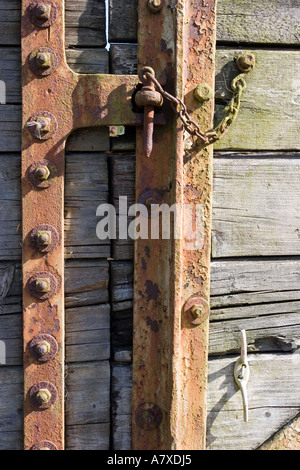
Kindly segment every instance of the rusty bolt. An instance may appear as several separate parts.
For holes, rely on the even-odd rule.
[[[56,340],[52,335],[44,334],[39,334],[33,338],[30,342],[28,346],[31,354],[39,363],[45,363],[49,361],[54,358],[58,351],[58,344]]]
[[[145,430],[149,431],[158,428],[161,423],[162,419],[162,412],[158,406],[154,404],[150,403],[145,403],[140,405],[136,412],[136,422],[138,426]]]
[[[51,67],[51,58],[50,53],[46,52],[38,52],[36,56],[36,58],[37,66],[41,69],[47,69]]]
[[[37,343],[35,347],[36,353],[40,358],[44,357],[45,355],[50,353],[51,351],[51,346],[49,342],[44,340]]]
[[[244,52],[244,53],[238,56],[236,60],[236,62],[238,69],[242,72],[246,73],[250,71],[254,68],[256,60],[255,59],[255,55],[251,52]]]
[[[197,86],[194,91],[194,96],[200,103],[204,103],[204,102],[209,100],[213,98],[213,91],[211,87],[207,84],[206,83],[202,83]]]
[[[37,234],[37,243],[42,246],[47,246],[51,244],[51,231],[38,231]]]
[[[35,171],[35,176],[38,180],[42,181],[46,181],[49,177],[50,176],[50,172],[48,168],[49,167],[42,166],[40,167],[38,167]]]
[[[163,1],[161,0],[148,0],[148,6],[149,10],[153,13],[157,13],[161,10],[163,5]]]
[[[50,292],[51,288],[51,283],[50,278],[37,278],[35,284],[35,286],[36,292],[41,293],[46,293]]]
[[[35,11],[35,17],[40,20],[43,21],[47,21],[50,19],[51,15],[51,5],[44,4],[40,4],[36,6]]]
[[[38,404],[41,405],[45,405],[49,403],[51,399],[51,393],[48,389],[44,388],[45,389],[41,389],[36,393],[35,398]]]
[[[30,449],[33,450],[58,450],[57,446],[53,443],[50,441],[40,441],[33,445],[34,446]]]
[[[195,319],[200,318],[203,313],[203,307],[200,305],[196,305],[198,304],[194,305],[193,305],[190,310],[192,315]]]

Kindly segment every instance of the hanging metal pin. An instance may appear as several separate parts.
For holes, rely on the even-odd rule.
[[[149,158],[152,152],[153,144],[153,139],[155,107],[161,107],[163,103],[163,98],[161,94],[157,91],[155,89],[153,82],[149,78],[149,74],[155,78],[155,74],[154,70],[150,67],[143,67],[139,75],[140,79],[143,84],[143,88],[139,91],[137,93],[135,97],[135,101],[138,107],[144,107],[144,136],[143,143],[145,156]]]
[[[250,369],[247,357],[247,346],[246,331],[241,329],[241,354],[235,364],[234,371],[234,377],[236,382],[240,389],[242,394],[243,406],[244,421],[248,422],[249,417],[248,408],[248,399],[247,384],[249,380],[250,374]]]

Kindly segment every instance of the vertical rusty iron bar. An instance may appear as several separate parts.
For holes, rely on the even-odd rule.
[[[182,449],[205,449],[207,367],[209,302],[212,170],[213,147],[204,149],[185,132],[166,103],[163,110],[167,117],[167,126],[154,129],[154,143],[151,158],[146,159],[143,150],[143,138],[141,130],[137,129],[136,176],[136,197],[138,202],[144,201],[146,195],[155,203],[177,204],[183,209],[185,205],[199,206],[203,215],[202,234],[204,243],[190,250],[188,236],[184,230],[195,221],[195,214],[191,221],[183,210],[176,221],[175,233],[182,235],[175,240],[138,239],[135,244],[134,328],[133,373],[133,448],[155,450]],[[214,90],[216,9],[216,0],[165,0],[160,11],[154,15],[147,7],[147,1],[139,0],[138,67],[149,66],[153,68],[158,79],[166,84],[165,89],[183,99],[192,118],[198,122],[204,131],[212,128],[214,104],[212,99],[200,105],[196,100],[193,92],[198,84],[206,83]]]

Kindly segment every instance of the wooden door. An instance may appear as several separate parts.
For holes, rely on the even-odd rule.
[[[239,49],[255,51],[257,66],[249,78],[239,118],[224,140],[215,146],[214,173],[210,346],[209,368],[207,448],[212,450],[227,449],[255,449],[260,447],[299,448],[299,424],[292,422],[272,445],[265,442],[297,417],[300,408],[299,353],[300,231],[299,216],[300,188],[299,77],[300,65],[300,1],[219,0],[217,36],[216,113],[218,118],[230,96],[229,86],[234,73],[234,58]],[[135,154],[134,131],[126,130],[125,135],[110,138],[109,130],[96,128],[73,133],[68,142],[66,161],[65,228],[66,286],[66,441],[67,449],[131,449],[131,397],[133,250],[132,242],[120,240],[100,243],[96,235],[96,208],[103,202],[117,202],[119,196],[128,195],[128,205],[134,202]],[[20,146],[21,124],[20,1],[0,2],[0,79],[6,83],[6,104],[0,104],[0,221],[0,339],[6,346],[6,364],[0,367],[0,449],[23,449],[23,382],[22,359]],[[76,72],[136,73],[137,0],[110,0],[109,51],[105,46],[105,0],[66,0],[66,37],[68,62]],[[251,375],[249,385],[249,423],[243,423],[241,396],[233,379],[233,367],[240,350],[240,328],[247,331]]]

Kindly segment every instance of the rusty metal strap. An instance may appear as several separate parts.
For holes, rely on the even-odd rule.
[[[141,117],[133,112],[131,100],[138,81],[138,76],[77,75],[66,64],[64,38],[64,0],[22,0],[22,73],[23,95],[22,170],[23,217],[23,296],[24,318],[24,391],[25,395],[24,420],[25,449],[64,449],[64,242],[64,232],[63,228],[65,143],[72,130],[80,127],[120,125],[142,125]]]

